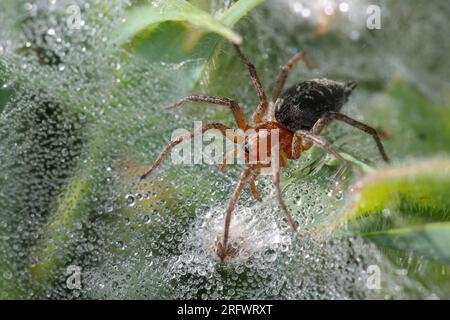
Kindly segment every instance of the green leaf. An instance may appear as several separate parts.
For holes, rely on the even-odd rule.
[[[43,236],[38,242],[36,246],[37,249],[35,254],[36,262],[30,269],[32,275],[35,280],[42,283],[46,283],[55,273],[60,271],[58,268],[69,261],[69,256],[63,253],[76,242],[76,238],[72,238],[80,228],[81,223],[85,222],[87,209],[86,206],[87,198],[91,188],[89,179],[84,175],[75,175],[75,179],[71,180],[62,194],[61,198],[59,198],[57,208],[50,219]]]
[[[450,235],[450,159],[438,159],[410,165],[393,167],[378,171],[360,180],[353,186],[354,200],[346,213],[339,222],[345,222],[351,232],[358,234],[379,245],[400,250],[409,250],[419,256],[446,263],[450,263],[450,249],[447,245]]]
[[[233,26],[244,16],[257,6],[261,4],[265,0],[241,0],[232,5],[224,14],[220,19],[223,23],[225,25],[230,27]]]
[[[415,225],[410,227],[394,229],[378,232],[367,233],[363,235],[369,240],[379,245],[403,251],[412,251],[415,255],[423,257],[443,263],[450,264],[450,251],[448,246],[450,242],[450,222],[446,222],[444,223],[432,223],[421,225]]]
[[[137,6],[128,11],[126,22],[120,29],[115,31],[115,41],[118,45],[122,45],[135,37],[139,33],[145,31],[147,32],[155,29],[159,23],[170,21],[176,21],[187,22],[194,26],[220,35],[237,44],[242,42],[241,36],[226,27],[220,22],[207,13],[202,10],[183,0],[166,0],[154,2],[143,6]],[[240,17],[237,10],[233,10],[233,22]],[[244,4],[240,4],[241,9],[238,11],[244,13],[248,6]],[[250,1],[252,4],[258,1]]]

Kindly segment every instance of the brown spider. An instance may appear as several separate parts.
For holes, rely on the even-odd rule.
[[[171,109],[192,102],[229,106],[239,129],[245,131],[252,128],[255,133],[264,130],[270,135],[271,130],[278,130],[279,139],[277,147],[277,158],[279,165],[271,167],[273,146],[268,145],[265,159],[258,158],[256,163],[247,163],[244,171],[241,173],[239,181],[231,197],[226,211],[223,238],[216,243],[216,253],[222,261],[237,255],[236,244],[230,243],[229,239],[230,223],[235,206],[237,205],[240,195],[250,179],[250,191],[257,200],[261,201],[261,197],[256,188],[255,181],[261,172],[261,169],[270,167],[272,168],[274,188],[280,205],[293,231],[299,234],[294,219],[289,212],[282,196],[280,187],[280,167],[286,166],[288,160],[296,160],[300,158],[303,152],[311,148],[314,144],[333,155],[342,162],[342,169],[348,168],[348,162],[327,142],[320,135],[327,125],[333,120],[340,120],[365,132],[373,137],[381,155],[386,162],[390,162],[382,145],[379,133],[373,128],[339,112],[357,85],[355,80],[343,83],[325,79],[306,80],[289,88],[283,95],[281,95],[290,70],[302,60],[310,69],[314,68],[304,52],[298,53],[283,67],[277,78],[272,100],[275,110],[274,115],[269,115],[269,120],[265,122],[264,117],[268,114],[269,104],[255,67],[243,54],[237,45],[235,47],[240,58],[247,67],[259,97],[259,104],[252,117],[254,125],[252,126],[247,121],[238,104],[229,98],[198,95],[189,96],[164,108]],[[221,123],[213,123],[205,125],[200,130],[195,131],[171,141],[163,151],[150,169],[142,175],[141,179],[145,178],[155,170],[176,145],[193,139],[196,136],[204,134],[208,129],[217,129],[224,136],[238,145],[244,146],[246,160],[248,160],[249,148],[256,148],[259,154],[257,139],[250,140],[248,136],[242,136],[226,129],[230,129]],[[220,170],[224,171],[230,156],[226,156]]]

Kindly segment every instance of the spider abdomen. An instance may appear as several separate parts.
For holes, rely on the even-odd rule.
[[[357,85],[355,81],[341,82],[325,79],[314,79],[296,84],[285,91],[283,95],[277,100],[275,107],[275,116],[277,121],[293,132],[300,130],[311,130],[318,119],[326,113],[332,111],[338,112],[347,101],[349,96]]]

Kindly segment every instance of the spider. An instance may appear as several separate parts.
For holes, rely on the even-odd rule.
[[[383,159],[390,162],[380,138],[378,130],[339,112],[357,85],[356,81],[339,82],[326,79],[317,79],[301,82],[289,88],[283,93],[284,86],[290,71],[302,60],[310,70],[315,68],[304,51],[296,54],[282,67],[277,79],[270,104],[257,73],[255,66],[247,59],[238,45],[234,45],[238,55],[247,68],[259,97],[259,104],[252,116],[253,126],[247,121],[239,105],[229,98],[200,95],[194,95],[186,97],[164,108],[171,109],[193,102],[224,106],[230,108],[237,126],[245,132],[249,129],[253,129],[257,133],[263,130],[269,131],[278,129],[279,137],[277,159],[280,164],[272,169],[273,181],[277,198],[280,206],[286,217],[289,224],[294,232],[299,235],[295,221],[288,210],[282,195],[280,184],[280,168],[287,165],[288,160],[298,160],[305,151],[316,145],[326,152],[335,156],[341,163],[344,170],[349,167],[349,163],[324,139],[320,135],[329,123],[334,120],[342,121],[372,136]],[[256,186],[255,182],[262,169],[270,167],[272,163],[271,152],[273,146],[269,146],[266,159],[259,159],[256,163],[246,164],[227,206],[222,239],[216,239],[215,252],[222,262],[237,256],[238,250],[236,243],[230,243],[230,225],[233,213],[242,192],[248,181],[251,193],[258,201],[262,200]],[[225,137],[229,139],[237,145],[244,145],[245,155],[248,160],[249,146],[258,149],[257,139],[251,139],[231,132],[228,127],[220,123],[210,123],[197,130],[173,140],[168,144],[151,167],[141,176],[142,180],[152,173],[161,163],[174,147],[206,132],[211,129],[216,129]],[[229,159],[227,154],[220,169],[224,171]],[[269,112],[269,106],[275,108],[274,112]]]

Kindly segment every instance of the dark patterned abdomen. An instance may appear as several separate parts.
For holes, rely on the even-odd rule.
[[[315,79],[297,84],[288,89],[277,101],[275,107],[275,116],[278,122],[290,130],[294,132],[298,130],[310,130],[321,116],[327,112],[332,111],[339,111],[348,99],[349,96],[356,86],[356,82],[352,81],[343,83],[325,79]]]

